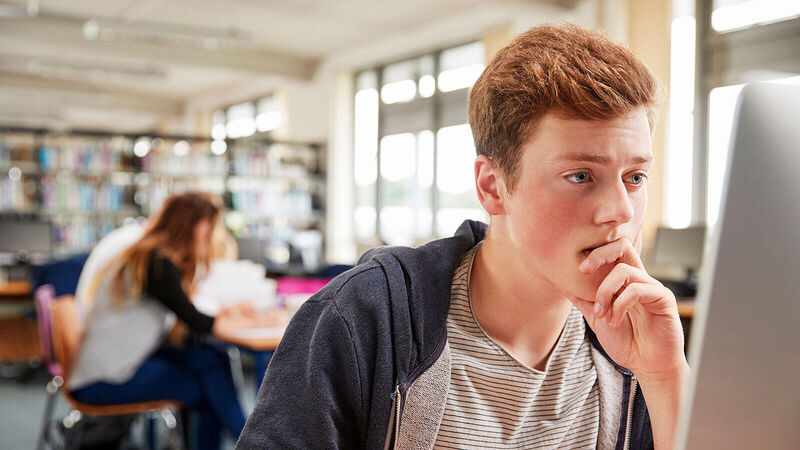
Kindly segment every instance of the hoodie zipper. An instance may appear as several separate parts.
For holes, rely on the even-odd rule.
[[[398,384],[395,389],[394,393],[396,409],[395,412],[395,427],[394,442],[393,449],[397,450],[397,441],[399,433],[400,416],[401,406],[402,397],[400,393],[400,385]]]
[[[627,414],[627,424],[624,445],[623,450],[629,450],[632,428],[633,423],[632,416],[634,401],[638,385],[638,381],[635,377],[632,380],[631,390]]]

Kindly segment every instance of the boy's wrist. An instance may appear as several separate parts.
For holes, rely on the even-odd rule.
[[[647,403],[653,434],[655,449],[669,449],[674,448],[675,434],[682,401],[682,395],[690,374],[690,369],[684,360],[683,364],[678,365],[674,370],[655,373],[649,373],[645,371],[634,372],[641,386],[642,392]]]
[[[643,386],[666,386],[678,384],[681,385],[687,380],[691,372],[687,362],[684,359],[676,364],[675,368],[657,372],[653,372],[643,369],[637,370],[633,370],[634,374],[639,382]]]

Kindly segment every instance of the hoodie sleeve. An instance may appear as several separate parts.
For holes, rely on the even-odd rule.
[[[363,447],[362,391],[355,345],[350,329],[334,301],[312,298],[306,302],[294,316],[270,362],[269,367],[258,394],[254,410],[250,416],[236,446],[237,449],[281,448],[285,449],[348,448]]]

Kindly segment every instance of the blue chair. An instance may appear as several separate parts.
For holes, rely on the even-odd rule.
[[[47,284],[52,285],[55,290],[55,297],[75,294],[80,274],[82,269],[88,258],[89,254],[78,254],[64,259],[53,261],[35,270],[33,277],[33,281],[34,289]]]

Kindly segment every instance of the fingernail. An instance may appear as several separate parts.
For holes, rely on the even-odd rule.
[[[599,314],[602,310],[602,304],[598,302],[595,302],[594,310],[594,314]]]
[[[580,268],[583,269],[588,269],[590,266],[590,262],[587,258],[580,263]]]

